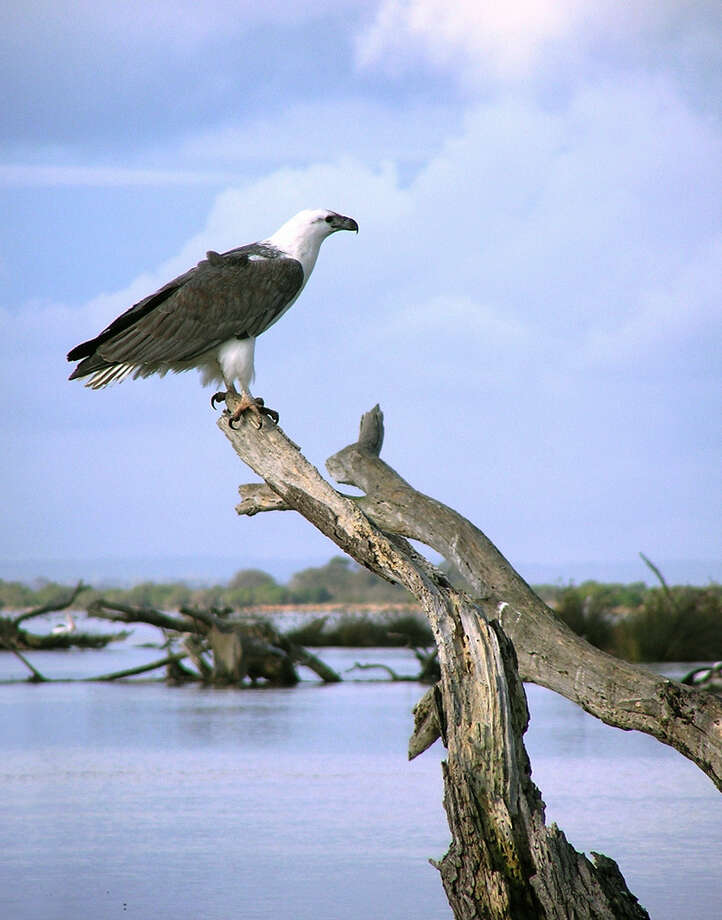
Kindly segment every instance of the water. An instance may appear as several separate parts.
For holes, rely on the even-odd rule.
[[[451,916],[436,870],[427,861],[442,856],[450,840],[441,801],[440,743],[409,765],[405,751],[412,724],[410,710],[425,688],[409,683],[368,682],[369,672],[355,673],[364,680],[323,687],[308,678],[297,688],[240,692],[150,684],[0,684],[0,916],[7,920],[106,920],[129,917],[180,920],[346,920],[449,920]],[[653,739],[605,727],[553,693],[528,686],[532,723],[526,738],[536,780],[547,803],[547,820],[557,822],[577,849],[603,851],[617,860],[632,890],[656,920],[705,917],[718,915],[722,816],[717,790],[697,768]],[[161,655],[126,644],[103,652],[32,654],[33,664],[49,676],[82,676],[131,666]],[[382,661],[402,672],[414,673],[416,663],[408,652],[392,650],[324,650],[320,656],[341,671],[358,661]],[[26,670],[14,656],[0,655],[0,679],[26,677]]]

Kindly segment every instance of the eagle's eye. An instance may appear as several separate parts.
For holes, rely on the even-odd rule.
[[[330,214],[325,217],[325,221],[330,224],[332,222],[334,215],[333,215]]]

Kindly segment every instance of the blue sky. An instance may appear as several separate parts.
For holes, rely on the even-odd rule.
[[[357,218],[360,234],[332,236],[299,303],[257,343],[255,392],[280,411],[282,425],[316,465],[355,437],[359,415],[379,401],[387,418],[384,457],[417,487],[467,514],[529,578],[645,577],[636,553],[644,551],[676,579],[720,578],[720,278],[722,274],[721,8],[718,3],[663,0],[511,0],[507,3],[414,0],[285,2],[78,2],[15,3],[0,39],[3,106],[0,152],[0,334],[4,444],[0,459],[4,488],[0,574],[220,576],[256,564],[281,574],[329,557],[335,549],[295,515],[235,516],[236,486],[251,479],[214,426],[214,415],[196,374],[124,383],[99,393],[66,381],[68,348],[100,331],[115,315],[205,255],[266,236],[301,207],[327,207]]]

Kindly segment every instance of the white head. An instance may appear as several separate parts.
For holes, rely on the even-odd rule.
[[[315,263],[321,243],[330,235],[339,230],[352,230],[358,232],[358,226],[355,220],[325,209],[308,209],[300,212],[285,223],[266,241],[301,262],[307,279]]]

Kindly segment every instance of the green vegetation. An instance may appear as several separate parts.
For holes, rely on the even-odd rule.
[[[576,586],[558,587],[542,586],[537,591],[570,627],[594,645],[618,657],[633,661],[707,661],[722,659],[722,586],[717,584],[700,587],[685,586],[650,588],[641,583],[626,585],[614,585],[586,582]]]
[[[633,661],[705,661],[722,659],[722,586],[713,583],[705,587],[678,586],[649,588],[642,582],[630,584],[606,584],[590,581],[577,585],[541,585],[535,589],[572,629],[596,646],[615,655]],[[414,603],[406,590],[386,582],[346,558],[334,557],[326,565],[297,572],[285,586],[270,575],[257,569],[240,570],[226,586],[194,587],[182,582],[164,583],[146,582],[127,589],[108,589],[101,593],[109,601],[168,610],[189,606],[232,610],[277,605],[336,605],[342,610],[366,605],[385,606]],[[357,613],[331,619],[322,616],[290,634],[292,641],[305,645],[328,645],[365,646],[397,644],[430,645],[432,636],[422,620],[409,611],[393,611],[371,615]],[[0,609],[20,610],[38,606],[67,594],[67,586],[45,581],[32,585],[0,580]],[[81,595],[82,606],[87,607],[100,592],[87,588]]]
[[[403,588],[385,581],[345,557],[333,557],[326,565],[301,571],[295,574],[287,585],[280,584],[271,575],[256,569],[239,570],[227,585],[193,587],[183,582],[162,583],[144,582],[129,588],[107,588],[100,591],[90,589],[82,595],[85,607],[100,594],[110,601],[165,610],[177,610],[184,606],[211,607],[236,609],[246,607],[272,605],[302,605],[328,603],[343,605],[412,603],[413,599]],[[0,580],[0,609],[19,610],[40,605],[67,592],[67,586],[43,580],[32,586],[21,583]]]
[[[432,631],[420,615],[404,614],[388,614],[382,617],[363,615],[346,615],[329,625],[329,617],[319,617],[300,627],[286,633],[286,638],[293,643],[304,646],[317,647],[321,646],[362,647],[388,647],[409,646],[422,648],[432,646],[434,642]]]
[[[295,574],[290,581],[288,587],[292,598],[291,602],[320,603],[330,602],[343,604],[366,603],[377,604],[406,603],[413,602],[412,596],[402,587],[385,581],[364,568],[352,562],[346,557],[337,556],[332,558],[325,566],[318,568],[309,568]]]

